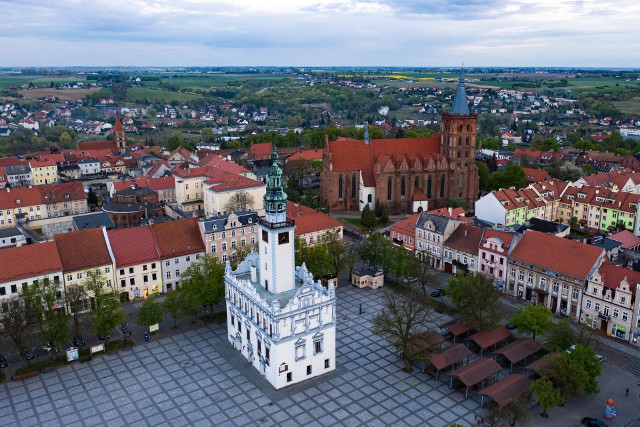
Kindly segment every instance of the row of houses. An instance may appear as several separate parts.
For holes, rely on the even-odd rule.
[[[640,272],[617,266],[612,264],[607,251],[602,245],[590,245],[524,227],[524,232],[507,231],[490,228],[480,228],[467,218],[455,215],[430,212],[422,212],[390,228],[391,237],[395,243],[415,252],[417,257],[438,269],[454,274],[465,272],[484,275],[491,278],[497,289],[509,296],[536,304],[541,304],[558,314],[589,325],[619,339],[636,344],[640,333],[640,292]],[[628,236],[637,237],[626,231],[622,231],[619,243],[615,234],[607,239],[631,249],[627,244]]]

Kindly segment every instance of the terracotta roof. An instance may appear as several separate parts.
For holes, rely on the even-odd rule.
[[[464,344],[457,343],[459,344],[454,344],[448,347],[441,352],[432,354],[427,357],[437,370],[442,370],[454,364],[462,361],[473,354]]]
[[[524,367],[525,370],[531,370],[535,371],[538,375],[544,376],[548,378],[551,371],[548,369],[552,363],[557,357],[559,353],[550,353]]]
[[[538,182],[551,179],[551,177],[547,171],[538,169],[531,168],[527,168],[523,167],[524,172],[526,177],[529,182]]]
[[[622,243],[621,249],[629,249],[634,247],[640,244],[640,238],[626,229],[609,237],[610,239],[615,240]]]
[[[323,213],[311,208],[289,201],[287,201],[287,216],[295,220],[295,229],[294,234],[297,236],[313,232],[342,227],[342,223],[334,219]]]
[[[73,271],[97,267],[112,263],[111,257],[101,228],[96,228],[53,235],[55,240],[63,266],[65,272]]]
[[[199,167],[182,169],[174,167],[173,171],[174,175],[181,178],[204,177],[208,176],[209,173],[209,169],[205,167]]]
[[[28,206],[33,206],[42,204],[40,192],[37,187],[21,187],[11,188],[7,187],[6,189],[0,191],[0,209],[10,209]]]
[[[175,188],[175,176],[167,176],[156,178],[152,178],[148,176],[143,176],[134,180],[116,181],[113,182],[113,187],[115,192],[121,191],[125,189],[130,187],[135,184],[142,188],[143,187],[148,187],[155,191],[163,189],[171,189]]]
[[[234,162],[227,161],[222,157],[218,155],[210,155],[205,157],[198,162],[198,166],[201,167],[216,168],[228,172],[234,173],[239,175],[249,173],[249,170],[242,166]]]
[[[90,141],[78,142],[78,150],[81,151],[103,150],[107,150],[111,153],[117,152],[117,146],[116,141],[112,140],[110,141]]]
[[[57,164],[56,160],[54,159],[49,159],[43,158],[45,159],[35,160],[31,160],[30,159],[29,164],[31,168],[38,168],[43,167],[56,166]]]
[[[443,245],[460,251],[474,255],[477,255],[480,242],[483,234],[483,230],[470,224],[461,224],[449,237],[448,239],[444,241]]]
[[[323,149],[312,149],[300,151],[291,155],[291,156],[287,158],[287,161],[303,160],[307,160],[311,161],[316,160],[322,160],[323,153]]]
[[[28,164],[28,161],[20,159],[16,157],[6,157],[4,158],[0,158],[0,166],[13,166],[24,165]]]
[[[188,161],[191,157],[191,152],[183,146],[178,146],[174,151],[169,154],[169,158],[175,155],[176,154],[180,155],[185,161]]]
[[[493,352],[493,354],[501,354],[511,363],[517,363],[534,354],[541,350],[543,347],[538,341],[533,338],[521,338]]]
[[[503,326],[498,326],[493,328],[484,330],[476,333],[468,338],[468,340],[474,341],[481,349],[485,349],[497,344],[511,337],[512,335],[511,331],[510,331]]]
[[[508,253],[508,250],[512,242],[514,235],[512,234],[488,228],[483,231],[484,232],[481,244],[491,238],[496,239],[502,242],[502,246],[506,251],[502,253]],[[485,251],[494,252],[499,253],[496,251],[494,251],[489,248],[485,247],[480,248]]]
[[[529,378],[521,374],[511,374],[505,378],[479,391],[479,394],[488,396],[496,402],[499,407],[503,407],[509,403],[530,392],[530,382]]]
[[[181,220],[155,224],[151,226],[159,253],[162,259],[197,253],[206,251],[200,232],[196,218],[190,218]]]
[[[461,319],[451,323],[446,326],[450,333],[457,337],[458,336],[465,334],[469,332],[477,329],[478,323],[474,321],[468,321]]]
[[[640,284],[640,272],[617,266],[608,263],[604,263],[598,268],[598,273],[600,274],[603,285],[608,288],[613,289],[617,289],[625,278],[629,285],[630,291],[635,294],[637,284]]]
[[[435,214],[443,216],[454,219],[459,219],[465,216],[465,210],[460,207],[456,208],[441,208],[429,210],[428,213]]]
[[[390,227],[390,231],[395,231],[408,236],[415,236],[415,230],[417,221],[420,216],[420,213],[417,213],[410,216],[410,217],[395,224]]]
[[[250,148],[250,155],[252,159],[267,157],[271,156],[273,149],[271,141],[270,142],[262,143],[253,144]]]
[[[604,249],[581,243],[577,241],[562,238],[532,230],[527,230],[509,257],[514,259],[582,280],[586,280],[592,271],[602,260],[605,253]]]
[[[123,131],[124,129],[119,117],[116,117],[115,123],[113,128],[114,132],[117,131]]]
[[[218,169],[214,169],[210,168],[208,173],[209,179],[205,180],[204,182],[211,185],[209,188],[210,191],[231,191],[244,188],[248,188],[266,186],[266,184],[256,180],[240,175]]]
[[[114,257],[117,268],[127,266],[151,262],[160,260],[153,235],[150,226],[140,226],[138,227],[114,230],[107,231],[107,234]]]
[[[87,198],[82,182],[78,181],[74,181],[66,183],[44,185],[36,187],[40,190],[41,200],[43,204],[58,203],[77,200],[86,200]]]
[[[502,370],[502,368],[493,358],[484,358],[484,357],[475,360],[472,362],[452,372],[448,373],[449,376],[456,377],[466,386],[469,387],[476,385],[484,380],[493,376]]]
[[[430,161],[434,154],[440,155],[440,134],[427,138],[374,139],[367,144],[362,140],[346,140],[328,141],[328,148],[331,156],[332,168],[333,172],[348,172],[362,170],[364,183],[368,187],[375,186],[374,169],[374,161],[382,164],[388,158],[393,155],[412,156],[423,161]]]
[[[412,196],[411,200],[414,201],[427,201],[428,199],[423,190],[418,187],[415,187]]]
[[[2,268],[0,268],[0,283],[12,281],[47,274],[58,271],[62,271],[63,267],[55,242],[47,242],[4,249],[1,251],[2,261]]]

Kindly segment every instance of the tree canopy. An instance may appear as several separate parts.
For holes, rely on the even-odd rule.
[[[518,331],[527,334],[532,334],[533,338],[550,330],[554,326],[551,310],[541,304],[531,305],[530,304],[518,308],[517,313],[511,318],[511,322],[516,325]]]
[[[473,321],[477,321],[480,329],[483,330],[495,325],[501,320],[503,311],[499,293],[494,287],[490,279],[481,274],[471,274],[461,273],[456,277],[450,278],[448,282],[448,288],[447,292],[463,317],[468,320]]]

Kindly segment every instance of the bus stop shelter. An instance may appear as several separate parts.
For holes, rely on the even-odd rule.
[[[452,388],[454,378],[459,380],[466,386],[465,394],[465,398],[468,398],[469,389],[479,384],[482,389],[485,380],[496,377],[496,375],[503,369],[493,358],[480,358],[448,374],[451,377],[450,382],[450,388]]]
[[[528,358],[534,355],[543,348],[541,344],[533,338],[521,338],[501,348],[494,351],[494,355],[500,355],[506,358],[510,363],[510,370],[513,371],[513,365],[521,362],[523,360],[526,365]]]

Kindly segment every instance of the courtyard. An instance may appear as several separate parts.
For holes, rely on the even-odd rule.
[[[464,390],[449,389],[446,374],[437,380],[417,369],[406,374],[397,353],[387,342],[369,333],[370,320],[381,308],[382,296],[388,289],[357,289],[349,285],[338,288],[337,369],[331,374],[276,391],[227,343],[225,325],[210,325],[137,345],[132,349],[63,368],[21,381],[9,381],[0,386],[0,426],[12,426],[151,425],[279,425],[369,425],[424,425],[440,427],[456,423],[466,426],[475,425],[476,414],[480,412],[478,395],[474,392],[465,400]],[[601,416],[602,406],[598,395],[590,399],[589,410],[582,413],[582,406],[576,402],[569,408],[557,408],[551,411],[552,418],[542,421],[535,407],[532,416],[533,425],[556,425],[576,425],[582,416]],[[614,377],[621,374],[630,382],[634,377],[614,367],[607,367],[603,389],[615,384],[616,400],[624,399],[624,391]],[[434,313],[434,328],[450,319],[447,315]],[[638,405],[637,393],[634,389],[625,406]],[[619,421],[629,420],[629,412],[621,410]],[[613,425],[625,425],[614,421]]]

